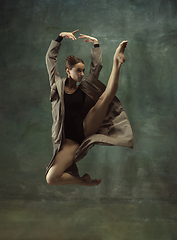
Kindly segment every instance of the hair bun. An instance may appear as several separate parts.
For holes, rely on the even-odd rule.
[[[70,58],[74,58],[74,57],[72,54],[70,57],[69,55],[66,59],[66,61],[72,59]]]
[[[67,68],[71,70],[74,66],[75,65],[78,63],[83,63],[84,64],[83,60],[82,60],[78,58],[73,55],[71,55],[67,57],[66,60],[65,69],[67,69]]]

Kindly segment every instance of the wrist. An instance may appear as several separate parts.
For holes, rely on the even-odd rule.
[[[59,35],[59,36],[63,38],[64,36],[62,31]]]
[[[120,70],[120,68],[122,64],[117,58],[113,58],[113,67],[114,67],[118,70]]]
[[[94,44],[98,44],[98,40],[94,40]]]
[[[60,35],[59,35],[56,40],[57,42],[61,42],[63,39],[64,38]]]

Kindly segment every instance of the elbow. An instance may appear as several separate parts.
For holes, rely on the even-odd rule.
[[[98,71],[100,72],[102,68],[103,67],[102,62],[98,65]]]
[[[47,60],[49,59],[49,53],[47,52],[45,56],[45,61],[47,64]]]

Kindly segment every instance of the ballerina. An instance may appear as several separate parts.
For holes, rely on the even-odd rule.
[[[125,61],[124,51],[127,46],[128,41],[121,42],[115,52],[113,59],[112,71],[106,88],[98,79],[102,66],[101,49],[97,39],[81,33],[79,39],[84,39],[85,42],[93,43],[92,54],[92,61],[90,71],[85,80],[81,81],[84,75],[85,67],[84,62],[80,59],[70,55],[66,60],[66,68],[67,78],[61,78],[57,70],[57,57],[63,38],[76,40],[75,33],[80,30],[76,30],[72,32],[61,32],[56,40],[52,42],[46,55],[46,61],[51,89],[50,100],[52,104],[52,113],[53,117],[52,136],[54,151],[53,157],[47,168],[46,177],[47,182],[51,185],[66,185],[75,184],[87,186],[100,185],[101,179],[92,179],[87,173],[80,177],[77,169],[76,162],[81,159],[92,146],[96,143],[104,145],[117,145],[133,147],[133,134],[127,117],[125,111],[120,102],[115,97],[118,87],[120,68]],[[108,110],[112,108],[116,109],[116,114],[112,118],[124,123],[118,128],[114,123],[109,123],[109,128],[102,126],[106,119]],[[112,130],[115,132],[109,134]],[[117,133],[117,138],[114,137]],[[104,132],[106,128],[107,133]]]

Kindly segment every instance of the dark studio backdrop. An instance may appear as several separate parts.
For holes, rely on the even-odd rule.
[[[138,0],[97,0],[66,0],[0,0],[0,7],[0,97],[0,144],[0,158],[1,162],[0,173],[0,199],[55,200],[79,200],[84,198],[90,200],[109,199],[154,199],[158,201],[173,201],[177,200],[177,100],[177,70],[176,66],[177,54],[177,2],[173,0],[158,0],[154,1]],[[81,175],[87,172],[94,178],[102,178],[102,183],[97,187],[88,188],[79,186],[60,186],[54,187],[47,185],[44,175],[46,166],[52,156],[51,125],[52,125],[51,108],[49,98],[50,90],[45,63],[45,55],[51,40],[56,38],[61,31],[73,31],[80,28],[80,32],[98,38],[103,54],[103,68],[100,75],[100,80],[106,84],[112,67],[112,58],[115,50],[121,40],[129,40],[126,52],[126,61],[121,70],[119,88],[117,95],[125,108],[134,132],[134,149],[119,147],[110,147],[96,146],[90,150],[87,156],[77,164]],[[65,77],[64,65],[66,57],[72,54],[83,59],[86,66],[86,75],[89,70],[91,43],[85,43],[81,40],[74,41],[65,39],[62,43],[58,67],[61,76]],[[77,32],[76,37],[80,36]]]

